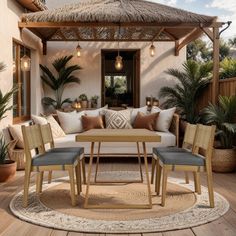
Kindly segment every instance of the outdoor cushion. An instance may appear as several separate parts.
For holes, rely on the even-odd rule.
[[[176,153],[183,152],[188,152],[188,150],[182,148],[176,147],[162,147],[156,148],[157,147],[153,148],[153,153],[157,155],[158,157],[160,153],[171,152],[178,152]]]
[[[203,166],[205,165],[205,161],[204,158],[201,157],[193,154],[189,152],[160,152],[159,154],[159,158],[162,162],[163,164],[170,165],[181,165],[198,166]]]
[[[80,155],[84,153],[84,148],[82,147],[63,147],[59,148],[53,148],[46,151],[50,153],[52,152],[55,153],[55,152],[58,153],[70,152],[75,153],[78,155]]]
[[[100,116],[91,116],[83,115],[81,118],[83,129],[85,131],[92,129],[104,129],[104,125],[105,121],[103,120],[105,120],[104,116],[98,115]]]
[[[138,112],[138,113],[135,119],[133,126],[133,128],[142,128],[147,129],[153,131],[155,130],[156,121],[158,117],[159,113],[148,114],[148,115],[145,114],[141,112]]]
[[[78,158],[78,154],[73,152],[65,152],[61,153],[53,152],[45,152],[47,153],[37,155],[33,158],[32,159],[32,165],[35,166],[41,166],[58,165],[72,165]]]

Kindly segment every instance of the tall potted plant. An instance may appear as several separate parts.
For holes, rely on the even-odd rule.
[[[54,92],[54,98],[48,97],[44,97],[42,100],[43,105],[47,107],[52,107],[55,109],[61,109],[63,105],[64,104],[73,102],[68,98],[62,100],[63,93],[65,88],[68,84],[74,83],[78,83],[80,82],[79,78],[73,75],[72,73],[81,69],[81,67],[77,65],[67,66],[68,62],[72,59],[72,55],[69,56],[67,56],[56,59],[52,64],[55,70],[56,70],[56,74],[54,75],[52,71],[46,66],[44,66],[40,64],[40,67],[43,72],[42,76],[41,77],[42,81]]]
[[[203,118],[206,123],[213,124],[217,125],[217,130],[216,135],[219,141],[219,145],[216,144],[214,150],[212,157],[212,167],[213,171],[218,172],[230,172],[235,171],[236,167],[236,150],[233,146],[233,142],[236,135],[236,125],[235,121],[236,111],[236,96],[226,97],[228,96],[219,96],[219,105],[214,105],[210,103],[207,108],[203,109]]]
[[[16,162],[11,160],[9,160],[7,159],[8,155],[8,151],[7,146],[8,146],[5,142],[3,135],[1,133],[0,138],[0,182],[4,182],[8,180],[14,176],[16,171]],[[3,95],[1,89],[0,92],[0,122],[5,116],[6,112],[12,109],[12,108],[13,107],[8,105],[10,100],[11,100],[13,93],[18,89],[15,87],[10,91]],[[2,63],[0,63],[0,72],[4,70],[5,69],[5,65]]]
[[[173,107],[175,106],[178,110],[181,116],[181,118],[185,120],[190,123],[195,123],[199,120],[199,116],[196,111],[198,99],[202,93],[204,88],[210,83],[211,79],[212,63],[210,62],[204,63],[198,62],[191,60],[187,60],[183,65],[183,70],[174,69],[170,69],[165,72],[177,79],[177,83],[174,87],[170,87],[166,86],[161,88],[159,95],[160,97],[165,99],[164,106],[169,107]]]

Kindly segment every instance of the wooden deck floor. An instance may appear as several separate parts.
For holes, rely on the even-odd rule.
[[[159,233],[142,234],[129,234],[134,236],[174,236],[191,236],[195,235],[200,236],[236,236],[236,173],[232,173],[230,174],[214,174],[214,189],[228,199],[231,206],[230,210],[222,217],[211,223],[200,226],[177,231],[171,231]],[[14,194],[22,189],[24,172],[20,170],[17,174],[16,178],[10,182],[6,183],[0,184],[0,236],[11,236],[83,236],[90,235],[99,236],[97,235],[104,236],[105,234],[93,234],[77,233],[64,231],[60,231],[42,227],[24,222],[12,216],[8,208],[9,203]],[[104,163],[100,165],[100,170],[104,169],[109,170],[133,170],[137,167],[133,164],[111,163]],[[202,177],[202,184],[205,185],[206,181],[204,174]],[[181,172],[172,176],[183,176]],[[58,173],[56,177],[61,176],[63,173]],[[127,236],[128,234],[118,234],[122,236]],[[110,236],[115,235],[116,234],[106,234]]]

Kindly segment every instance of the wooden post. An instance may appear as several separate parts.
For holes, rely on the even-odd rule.
[[[219,32],[219,28],[217,27],[213,27],[213,73],[212,90],[212,103],[215,104],[217,103],[219,92],[219,61],[220,63],[219,56],[219,50],[220,44],[219,39],[220,37]]]
[[[43,40],[42,39],[43,51],[43,55],[47,55],[47,41]]]

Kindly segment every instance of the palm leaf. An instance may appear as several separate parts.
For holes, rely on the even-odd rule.
[[[65,68],[66,64],[71,60],[73,56],[71,55],[69,56],[67,56],[56,59],[52,64],[54,68],[55,68],[57,72],[61,72],[59,71],[63,68]]]

